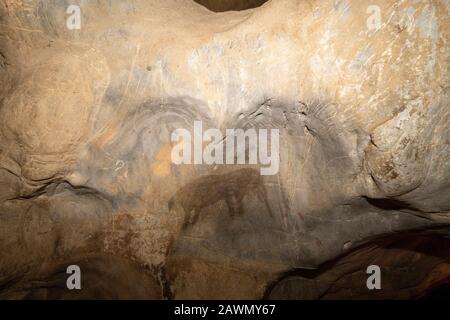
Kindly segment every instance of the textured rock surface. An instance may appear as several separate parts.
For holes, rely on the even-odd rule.
[[[81,1],[81,29],[66,29],[68,1],[1,0],[0,11],[0,298],[102,298],[283,298],[354,297],[416,297],[450,278],[448,235],[450,219],[449,5],[448,1],[414,0],[332,1],[271,0],[252,10],[215,13],[190,0]],[[171,161],[171,131],[192,125],[196,119],[213,128],[280,128],[280,174],[262,177],[251,185],[232,173],[243,166],[174,165]],[[337,281],[367,268],[374,247],[385,256],[378,262],[394,272],[410,264],[416,277],[398,285],[399,277],[391,276],[383,294],[364,293],[365,280]],[[81,265],[86,282],[100,284],[77,294],[65,292],[60,270],[73,263]],[[240,215],[232,215],[226,197],[214,196],[225,183],[242,195]],[[367,27],[369,5],[379,5],[382,25],[375,31]],[[199,207],[198,221],[183,229],[186,207]],[[258,4],[235,1],[226,8],[202,2],[217,11],[254,7]],[[393,254],[391,243],[401,243],[404,255]],[[305,280],[322,284],[303,290]],[[331,272],[326,266],[336,260],[341,262]],[[411,252],[428,243],[417,258]],[[256,191],[263,188],[267,197],[263,202]],[[120,279],[123,273],[131,275],[127,283]],[[291,270],[297,271],[287,286]],[[406,241],[413,230],[415,241]]]

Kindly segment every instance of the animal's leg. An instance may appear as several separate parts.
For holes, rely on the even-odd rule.
[[[242,202],[243,197],[243,193],[239,193],[238,191],[229,191],[231,192],[227,193],[226,200],[225,198],[228,207],[230,216],[232,217],[236,215],[239,215],[243,213]]]
[[[257,189],[257,195],[260,201],[264,203],[271,217],[274,217],[272,210],[269,203],[267,193],[265,188],[263,185],[259,185]]]
[[[240,215],[244,214],[243,205],[243,201],[245,194],[245,192],[241,192],[243,193],[239,193],[235,194],[236,199],[237,203],[237,213]]]
[[[198,220],[200,213],[201,209],[195,208],[191,211],[190,219],[189,223],[192,225],[194,225]]]
[[[186,229],[189,224],[192,224],[192,216],[195,214],[195,208],[184,208],[185,214],[183,225],[183,229]],[[194,214],[193,213],[194,211]]]

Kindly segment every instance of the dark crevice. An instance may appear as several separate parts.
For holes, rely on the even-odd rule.
[[[417,217],[433,221],[435,217],[430,215],[437,212],[425,212],[415,207],[408,203],[408,202],[392,198],[381,198],[377,199],[364,196],[363,198],[371,205],[379,209],[387,211],[397,211],[411,214]]]
[[[216,12],[235,11],[239,11],[251,9],[259,7],[269,0],[193,0],[196,2],[212,11]]]
[[[424,300],[450,300],[450,278],[444,282],[444,283],[433,288],[421,298]]]
[[[415,253],[448,261],[449,257],[449,239],[441,235],[449,231],[447,227],[442,228],[438,227],[435,229],[431,229],[427,231],[416,231],[404,232],[392,235],[382,236],[366,243],[360,244],[344,254],[322,264],[315,269],[297,268],[292,269],[280,274],[276,280],[268,284],[262,299],[267,300],[271,298],[271,294],[276,287],[283,281],[292,277],[298,277],[317,281],[322,275],[333,272],[345,265],[352,262],[349,258],[374,250],[384,251],[397,250],[411,251],[411,255]],[[449,284],[450,278],[446,278],[437,285],[435,284],[426,289],[416,298],[435,299],[440,299],[444,297],[448,297],[449,291]],[[336,281],[347,276],[352,272],[360,271],[368,266],[366,262],[361,264],[350,265],[346,273],[341,274],[340,278],[335,278]],[[325,298],[328,288],[321,293],[318,298]],[[376,260],[375,264],[383,262]]]
[[[21,195],[11,198],[7,199],[7,201],[15,201],[35,199],[43,195],[52,196],[56,195],[65,191],[69,191],[78,196],[92,197],[106,201],[114,205],[116,199],[100,191],[90,187],[84,186],[75,186],[71,184],[67,181],[62,179],[57,179],[41,186],[29,194]]]
[[[377,199],[373,198],[365,197],[368,203],[378,208],[385,210],[397,210],[395,211],[408,210],[417,211],[419,210],[413,207],[409,204],[407,202],[396,199],[389,198],[385,198]]]

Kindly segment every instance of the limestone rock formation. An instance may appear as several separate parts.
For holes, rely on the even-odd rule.
[[[122,1],[0,0],[0,299],[84,298],[221,299],[417,298],[450,281],[450,145],[449,70],[450,2],[443,0],[278,0],[260,1],[126,0]],[[194,130],[194,121],[201,121],[205,130],[213,127],[225,133],[227,129],[279,130],[279,169],[276,175],[259,175],[259,165],[237,164],[174,164],[172,133],[178,129]],[[82,271],[83,290],[67,291],[66,267],[77,264]],[[366,268],[374,263],[382,269],[382,290],[368,290]]]

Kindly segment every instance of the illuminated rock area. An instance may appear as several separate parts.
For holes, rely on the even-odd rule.
[[[271,0],[267,1],[175,0],[82,1],[38,0],[0,0],[0,299],[87,299],[91,298],[190,299],[408,299],[424,297],[450,282],[450,152],[449,63],[450,5],[449,1],[416,0]],[[227,128],[280,133],[269,145],[279,160],[274,174],[262,174],[265,163],[240,163],[233,153],[229,163],[210,163],[204,155],[198,162],[194,150],[191,164],[173,162],[174,131],[193,132],[195,142],[196,123],[201,123],[203,132],[213,128],[227,139]],[[75,264],[81,271],[82,290],[68,290],[66,269]],[[368,288],[368,267],[376,265],[381,272],[381,290]],[[260,134],[258,145],[247,145],[248,153],[262,148]],[[206,151],[204,138],[195,148]]]

